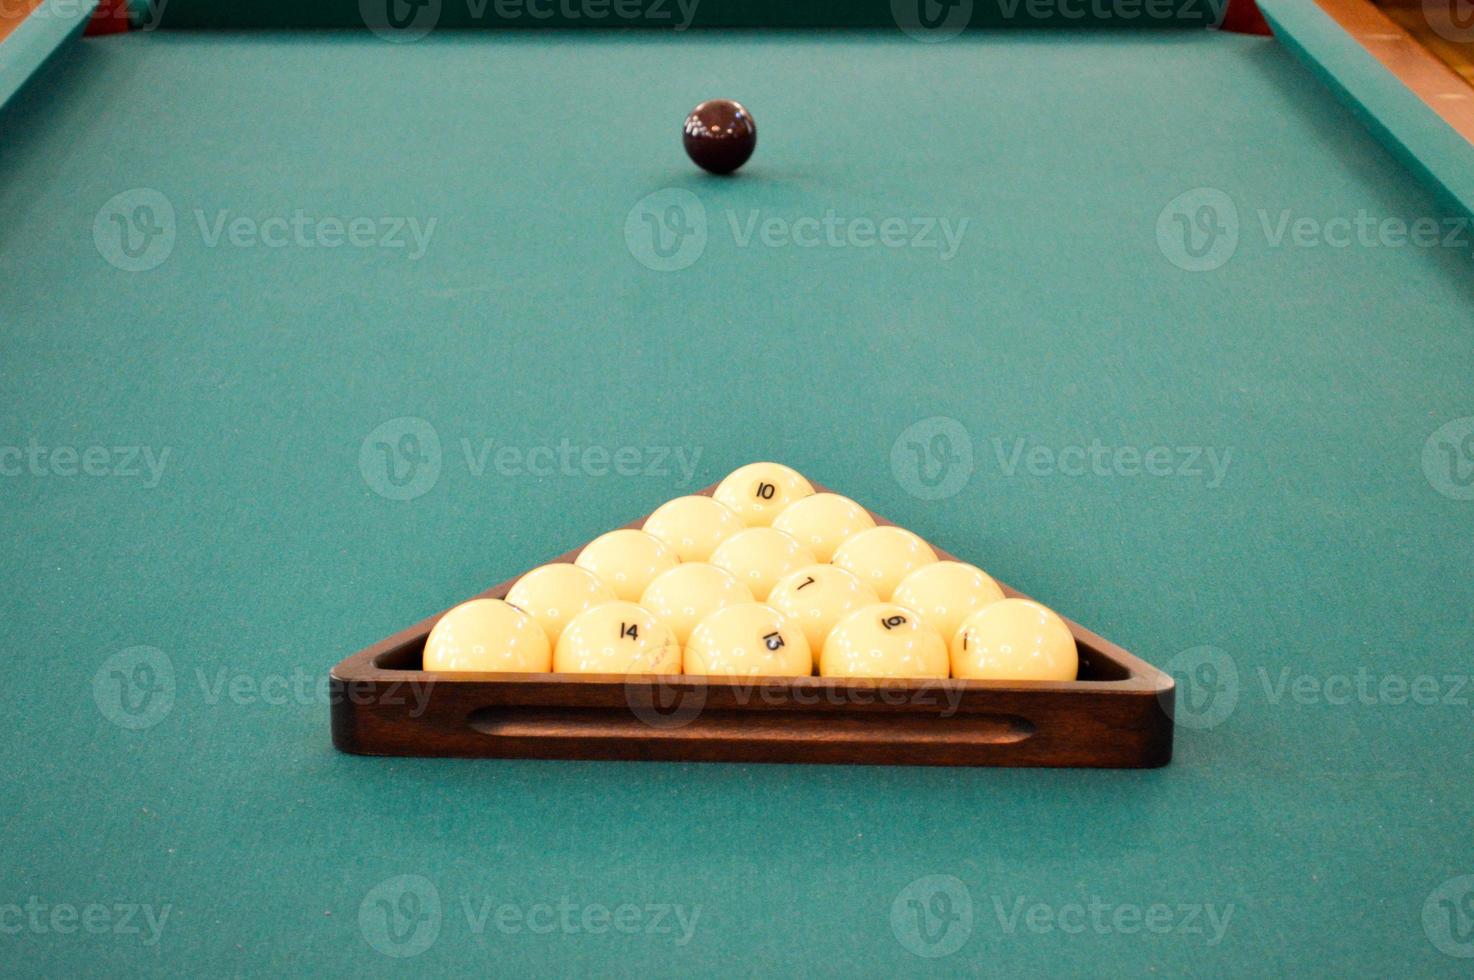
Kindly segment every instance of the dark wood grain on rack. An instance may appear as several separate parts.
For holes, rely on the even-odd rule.
[[[429,673],[420,669],[423,646],[440,613],[346,658],[331,673],[333,741],[343,752],[392,756],[996,766],[1147,767],[1166,765],[1172,755],[1172,678],[1067,618],[1082,657],[1078,680],[1065,682],[939,681],[876,681],[818,677],[749,679],[540,674]],[[481,597],[504,598],[519,575],[479,593]],[[582,547],[551,560],[572,562]],[[1000,582],[1007,596],[1022,595]],[[961,560],[937,549],[942,560]],[[644,517],[625,526],[640,528]]]

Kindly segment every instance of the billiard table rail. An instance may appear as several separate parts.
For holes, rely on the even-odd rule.
[[[345,753],[386,756],[1000,766],[1142,768],[1166,765],[1172,756],[1174,683],[1170,676],[1067,618],[1081,657],[1076,681],[876,680],[812,676],[763,678],[527,673],[428,672],[421,669],[425,640],[444,611],[349,656],[331,670],[332,742]],[[471,597],[503,599],[521,574]],[[573,562],[582,546],[551,561]],[[1000,582],[1006,596],[1028,598]],[[936,548],[941,560],[961,560]],[[872,512],[877,524],[892,523]],[[644,517],[625,526],[639,528]]]

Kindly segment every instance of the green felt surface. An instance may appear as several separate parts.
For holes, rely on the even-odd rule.
[[[1471,871],[1470,692],[1443,678],[1468,676],[1474,595],[1467,559],[1474,513],[1456,478],[1421,463],[1435,429],[1472,414],[1470,249],[1271,244],[1258,218],[1442,217],[1432,197],[1291,54],[1270,40],[1206,34],[988,34],[922,47],[901,36],[462,35],[395,47],[364,36],[160,34],[89,40],[69,50],[7,110],[0,176],[0,444],[14,450],[105,447],[111,477],[0,456],[0,633],[8,700],[0,814],[0,947],[10,972],[35,975],[385,975],[402,970],[630,975],[979,973],[993,975],[1460,975],[1469,962],[1439,952],[1422,921],[1435,887]],[[1238,671],[1237,707],[1214,727],[1180,729],[1172,765],[1144,772],[377,760],[334,753],[321,697],[290,690],[350,652],[751,459],[778,457],[987,569],[1160,666],[1207,644]],[[958,249],[737,245],[726,215],[789,222],[834,215],[969,220]],[[221,211],[260,222],[304,216],[437,219],[427,250],[206,244]],[[564,903],[582,911],[631,903],[700,909],[693,935],[480,930],[465,911]],[[697,462],[688,477],[501,473],[466,462],[489,441],[496,447],[680,449]],[[676,131],[687,108],[713,94],[742,97],[761,127],[757,156],[737,179],[706,179],[682,158]],[[1220,269],[1190,273],[1156,225],[1167,202],[1198,186],[1223,191],[1241,219],[1238,248]],[[1229,453],[1227,474],[1152,476],[1009,465],[1018,440],[1070,458],[1070,446]],[[685,269],[663,273],[640,264],[640,200],[665,187],[691,192],[709,216],[705,253]],[[371,946],[378,883],[405,873],[427,878],[442,901],[438,938],[412,961]],[[160,650],[176,682],[172,708],[145,730],[114,724],[112,658],[139,644]],[[894,445],[911,424],[940,415],[975,448],[967,485],[933,501]],[[405,502],[375,468],[379,426],[404,415],[427,420],[444,450],[433,487]],[[160,937],[15,926],[32,896],[41,904],[169,907]],[[933,874],[956,875],[973,904],[970,923],[927,920],[962,947],[949,955],[891,926]],[[176,213],[174,245],[158,266],[132,273],[113,233],[163,197]],[[1343,701],[1342,680],[1435,677],[1443,704]],[[163,473],[129,476],[113,447],[147,447]],[[1131,919],[1161,902],[1172,909],[1164,934]]]
[[[48,0],[29,13],[24,20],[0,41],[0,106],[4,105],[41,65],[62,45],[80,33],[97,0]],[[18,4],[15,11],[6,10],[7,20],[24,7]]]
[[[1455,208],[1474,214],[1474,147],[1438,115],[1318,6],[1286,0],[1268,0],[1263,6],[1277,36],[1310,63],[1403,160],[1408,167],[1432,182]]]

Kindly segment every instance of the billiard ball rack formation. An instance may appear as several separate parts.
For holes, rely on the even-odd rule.
[[[333,745],[348,753],[389,756],[1003,766],[1142,768],[1165,765],[1172,758],[1172,677],[1066,618],[1081,658],[1078,678],[1072,681],[864,680],[817,676],[761,679],[512,673],[434,673],[421,670],[424,645],[441,612],[340,661],[330,676]],[[476,598],[505,598],[517,577],[482,592]],[[582,546],[552,561],[574,562]],[[942,561],[962,560],[935,548]],[[1028,598],[1000,583],[1009,597]],[[872,513],[878,526],[892,523]],[[640,528],[644,517],[625,526]]]

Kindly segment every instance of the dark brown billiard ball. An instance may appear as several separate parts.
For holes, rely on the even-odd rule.
[[[738,102],[725,99],[713,99],[699,104],[687,117],[684,124],[683,143],[688,156],[700,167],[714,174],[728,174],[738,169],[750,158],[756,146],[757,130],[750,113]]]

